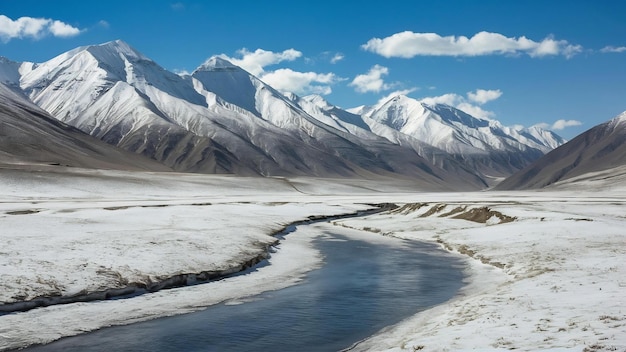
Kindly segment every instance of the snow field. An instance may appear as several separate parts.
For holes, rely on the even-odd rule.
[[[69,170],[60,173],[53,168],[38,172],[0,170],[0,235],[3,241],[0,259],[2,303],[47,295],[70,295],[132,282],[146,282],[174,274],[227,268],[263,252],[275,239],[269,235],[290,222],[316,215],[347,213],[371,207],[365,204],[391,202],[401,205],[397,210],[365,217],[332,221],[334,229],[354,228],[388,236],[440,243],[445,248],[467,258],[467,285],[454,300],[421,313],[358,344],[354,350],[413,351],[543,349],[577,351],[625,350],[626,346],[626,291],[625,189],[614,184],[607,192],[598,186],[593,193],[548,191],[532,192],[412,193],[403,185],[344,180],[247,178],[220,176]],[[296,235],[279,244],[269,263],[251,273],[201,285],[166,290],[127,299],[58,305],[0,316],[0,350],[12,349],[69,336],[111,325],[124,324],[194,311],[226,300],[238,304],[254,294],[295,284],[308,271],[322,263],[319,254],[311,248],[311,240],[328,229],[328,225],[301,226]]]
[[[353,350],[400,351],[424,350],[428,351],[485,350],[522,350],[561,349],[577,351],[625,350],[626,346],[626,238],[623,198],[611,199],[580,197],[561,199],[562,193],[545,193],[528,201],[509,193],[499,195],[500,202],[478,203],[459,199],[455,204],[429,203],[415,210],[337,221],[338,225],[362,229],[373,228],[386,235],[418,240],[437,241],[446,248],[469,257],[470,283],[457,298],[450,302],[421,313],[362,342]],[[470,208],[485,206],[518,219],[508,223],[477,223],[440,216],[460,206]]]

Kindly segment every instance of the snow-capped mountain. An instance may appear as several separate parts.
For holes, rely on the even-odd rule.
[[[345,111],[333,106],[317,95],[298,99],[298,103],[310,114],[330,123],[339,125],[354,133],[355,121],[369,131],[399,145],[410,146],[422,156],[434,164],[449,170],[458,170],[460,164],[480,175],[490,184],[494,184],[498,179],[517,171],[564,142],[562,138],[552,132],[536,127],[517,129],[504,126],[497,121],[476,118],[458,109],[442,104],[428,105],[403,95],[398,95],[376,106],[370,107],[363,106]],[[362,135],[362,129],[355,129]]]
[[[375,107],[361,109],[364,119],[377,134],[389,135],[388,131],[380,127],[382,125],[414,138],[449,154],[494,183],[499,179],[519,170],[549,151],[565,142],[562,138],[552,132],[536,127],[521,129],[506,127],[497,121],[488,119],[479,119],[451,106],[441,104],[429,105],[400,94]]]
[[[163,165],[147,158],[120,149],[105,143],[59,121],[31,102],[14,87],[0,83],[0,148],[0,163],[14,165],[58,165],[93,168],[108,169],[163,171],[170,170]]]
[[[545,153],[564,142],[560,137],[550,131],[543,131],[537,127],[530,130],[517,130],[513,128],[505,127],[497,121],[477,118],[450,106],[441,104],[429,105],[403,95],[399,95],[389,100],[380,106],[368,112],[366,116],[372,119],[448,152],[456,154],[488,152],[493,150],[504,151],[524,151],[528,149],[534,149]]]
[[[319,95],[313,95],[302,97],[291,94],[290,99],[296,103],[312,116],[325,123],[339,128],[355,135],[362,139],[371,140],[384,139],[404,149],[411,149],[434,165],[451,174],[479,176],[485,186],[490,185],[492,179],[478,172],[459,160],[453,155],[430,145],[416,138],[379,123],[367,117],[344,110],[331,104]]]
[[[344,160],[348,160],[357,167],[368,170],[379,169],[405,174],[416,167],[449,180],[452,175],[430,164],[411,148],[399,148],[392,143],[369,132],[368,127],[359,117],[339,109],[333,109],[334,113],[341,115],[341,118],[335,117],[325,118],[323,114],[307,109],[316,105],[292,94],[283,94],[277,91],[246,71],[219,57],[213,57],[206,62],[192,73],[196,90],[203,94],[212,93],[216,96],[218,101],[230,110],[256,117],[280,128],[282,132],[295,133],[306,145],[329,151]],[[484,186],[484,182],[467,170],[463,175],[454,174],[457,181],[466,180],[468,184]]]
[[[293,94],[282,94],[241,68],[220,57],[212,57],[190,75],[182,77],[166,70],[121,40],[108,43],[77,48],[40,64],[14,62],[0,57],[0,83],[19,89],[33,102],[59,120],[115,146],[150,157],[178,171],[254,175],[301,175],[331,177],[408,177],[438,188],[474,189],[486,187],[522,168],[565,141],[553,133],[539,128],[518,129],[502,126],[498,121],[476,118],[447,105],[428,105],[401,95],[375,106],[344,110],[329,103],[320,96],[299,97]]]
[[[291,93],[286,95],[287,98],[300,107],[310,115],[322,122],[339,130],[365,137],[371,137],[366,133],[362,131],[371,132],[370,128],[363,120],[360,115],[351,113],[345,110],[339,108],[331,104],[319,95],[310,95],[303,98]]]
[[[36,65],[19,64],[19,80],[19,86],[30,99],[58,119],[109,143],[150,157],[180,171],[269,175],[351,176],[368,177],[411,177],[417,184],[433,189],[474,189],[484,187],[484,181],[469,172],[463,175],[449,173],[425,160],[411,148],[401,148],[383,138],[364,138],[322,122],[305,112],[300,106],[247,72],[223,59],[213,58],[198,68],[191,76],[181,77],[164,69],[122,41],[78,48]]]
[[[560,181],[571,179],[578,176],[615,169],[617,173],[603,173],[600,177],[608,179],[620,175],[624,175],[626,163],[626,111],[614,118],[592,128],[550,152],[524,169],[506,179],[495,188],[502,190],[542,188]]]

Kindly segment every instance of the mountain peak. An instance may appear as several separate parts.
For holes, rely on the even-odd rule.
[[[239,69],[239,67],[233,64],[225,58],[218,56],[213,56],[203,63],[196,71],[213,71],[230,70]]]
[[[97,45],[95,45],[86,47],[86,51],[88,51],[92,54],[99,57],[112,55],[119,56],[123,56],[129,59],[151,61],[151,60],[125,42],[121,40],[116,40]]]
[[[320,107],[327,109],[329,109],[333,107],[325,98],[320,95],[316,94],[312,94],[301,98],[305,101],[307,101],[313,103]]]

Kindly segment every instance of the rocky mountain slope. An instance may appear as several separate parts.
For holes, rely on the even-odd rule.
[[[468,169],[479,175],[487,182],[492,183],[519,170],[549,151],[565,142],[562,138],[552,132],[536,127],[518,129],[506,127],[494,120],[476,118],[456,108],[444,104],[428,105],[400,94],[377,106],[354,109],[346,111],[332,105],[319,96],[312,96],[301,98],[294,98],[308,113],[327,123],[336,125],[356,135],[363,136],[366,131],[385,138],[393,143],[404,146],[409,146],[429,161],[450,171],[457,171],[461,168]]]
[[[281,94],[240,68],[218,58],[212,58],[187,77],[181,77],[164,69],[122,41],[116,41],[103,44],[78,48],[58,56],[46,62],[23,69],[26,64],[19,65],[19,81],[14,83],[35,103],[58,119],[106,142],[132,152],[145,155],[179,171],[249,175],[300,175],[330,177],[399,177],[415,179],[417,185],[435,189],[475,189],[484,187],[484,181],[469,172],[465,175],[450,174],[426,161],[411,149],[400,148],[384,139],[366,140],[324,124],[309,115]]]
[[[488,119],[479,119],[453,107],[441,104],[429,105],[408,97],[401,95],[392,98],[379,106],[367,110],[364,116],[369,125],[375,132],[384,133],[381,125],[386,126],[446,152],[472,169],[487,177],[501,177],[510,175],[564,142],[562,138],[555,134],[537,127],[518,129],[506,127],[497,121]]]
[[[498,185],[495,189],[502,190],[542,188],[549,185],[587,174],[596,173],[596,177],[612,177],[616,176],[603,171],[614,169],[621,174],[625,173],[626,157],[626,111],[616,117],[585,132],[547,154],[519,172],[511,176]]]
[[[39,164],[48,165],[59,165],[92,168],[133,170],[166,171],[170,169],[163,165],[147,158],[125,151],[102,142],[70,126],[58,121],[12,88],[0,82],[0,150],[0,164],[13,166]]]
[[[404,96],[398,96],[380,105],[363,110],[361,114],[355,114],[332,105],[319,96],[302,97],[280,93],[243,69],[219,57],[209,59],[189,76],[182,77],[166,70],[121,40],[108,43],[77,48],[40,64],[0,61],[0,80],[24,93],[30,100],[59,120],[108,143],[156,160],[177,171],[272,176],[302,175],[324,177],[397,177],[414,179],[417,184],[438,189],[481,189],[518,170],[561,143],[562,139],[550,132],[538,129],[517,130],[501,126],[497,121],[478,119],[446,105],[429,106]]]

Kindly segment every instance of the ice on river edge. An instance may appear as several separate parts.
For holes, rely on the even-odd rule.
[[[622,350],[626,349],[626,267],[624,187],[591,193],[545,192],[408,193],[406,188],[385,184],[307,179],[289,180],[186,175],[146,174],[77,170],[69,174],[0,170],[0,216],[3,244],[0,260],[2,302],[56,292],[67,295],[125,280],[131,281],[175,273],[219,268],[259,251],[274,240],[269,234],[292,221],[315,215],[345,213],[369,207],[364,203],[420,204],[400,211],[335,222],[337,228],[350,227],[398,237],[435,242],[467,258],[471,281],[456,299],[419,314],[356,345],[354,350],[418,350],[507,349]],[[271,259],[273,264],[259,269],[254,273],[204,285],[168,290],[124,300],[59,305],[0,316],[0,350],[53,340],[106,326],[193,311],[222,301],[243,299],[248,295],[296,283],[305,272],[321,264],[318,253],[309,245],[316,227],[301,228],[301,235],[285,240]],[[485,223],[453,218],[456,213],[483,207],[517,219],[511,222],[498,221],[498,217],[489,216]]]

